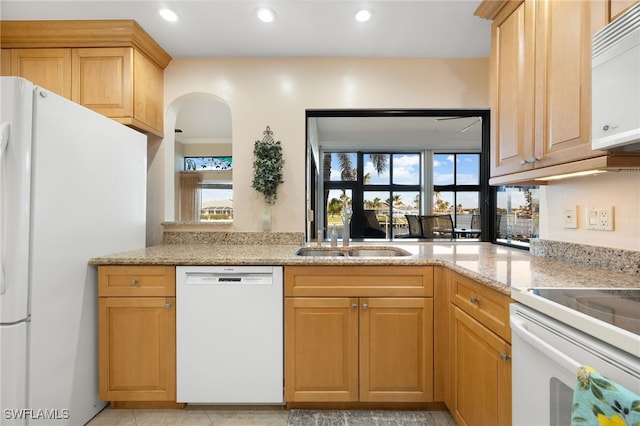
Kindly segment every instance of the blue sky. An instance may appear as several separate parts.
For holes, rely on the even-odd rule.
[[[454,184],[454,158],[457,158],[456,172],[458,184],[479,184],[479,156],[475,154],[459,154],[455,157],[450,154],[434,154],[433,171],[434,184],[439,185]],[[420,154],[394,154],[394,184],[420,184]],[[378,174],[368,156],[364,155],[365,164],[364,169],[371,177],[370,184],[388,184],[390,174],[388,168],[382,174]],[[478,208],[478,193],[473,193],[458,193],[457,203],[469,208]],[[332,157],[331,174],[331,180],[340,180],[340,166],[335,153]],[[453,204],[453,194],[442,194],[442,199]],[[402,201],[407,204],[413,202],[413,196],[402,197]],[[356,168],[356,154],[350,154],[352,164]],[[366,198],[371,198],[376,194],[370,193]],[[379,197],[384,200],[388,197]]]

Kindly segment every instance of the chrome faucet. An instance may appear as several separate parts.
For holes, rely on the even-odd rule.
[[[351,208],[347,207],[344,208],[343,221],[343,247],[345,247],[349,246],[350,235],[349,230],[349,222],[352,212]]]

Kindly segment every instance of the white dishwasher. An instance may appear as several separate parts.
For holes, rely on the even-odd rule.
[[[279,266],[177,266],[176,271],[177,402],[209,404],[283,404],[283,268]]]

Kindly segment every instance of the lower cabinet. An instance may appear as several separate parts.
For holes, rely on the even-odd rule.
[[[98,270],[99,278],[99,299],[98,303],[99,321],[99,393],[102,400],[115,402],[128,401],[157,401],[176,402],[176,339],[175,276],[174,267],[136,266],[100,266]]]
[[[496,425],[507,426],[511,424],[511,356],[510,333],[508,318],[508,306],[511,300],[508,296],[456,273],[450,272],[450,294],[449,319],[450,393],[447,404],[453,416],[459,425]]]
[[[394,279],[390,276],[391,268],[369,271],[362,269],[335,271],[340,277],[321,277],[329,270],[321,269],[318,278],[308,278],[321,283],[314,291],[305,277],[313,276],[301,267],[297,267],[298,275],[285,272],[285,293],[296,293],[294,281],[300,284],[298,288],[302,293],[317,292],[329,295],[334,291],[338,293],[350,293],[355,297],[285,297],[285,397],[288,402],[433,402],[433,297],[369,297],[368,294],[385,293],[379,290],[385,280]],[[432,291],[432,268],[419,267],[405,272],[398,280],[410,282],[414,292],[421,286],[423,293]],[[402,286],[398,287],[386,293],[402,293]],[[331,285],[338,286],[332,290]]]
[[[511,425],[511,380],[510,345],[458,308],[454,306],[452,327],[453,339],[453,386],[454,392],[452,413],[459,425]]]

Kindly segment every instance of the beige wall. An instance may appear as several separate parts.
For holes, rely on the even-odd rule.
[[[615,172],[594,176],[572,179],[541,188],[540,205],[541,209],[540,228],[540,237],[545,239],[640,251],[640,172]],[[598,231],[586,229],[586,207],[604,207],[614,205],[614,231]],[[564,229],[562,219],[565,206],[578,207],[578,229]]]
[[[165,138],[158,149],[154,144],[150,154],[149,215],[149,244],[159,243],[161,236],[160,222],[174,220],[174,150],[173,131],[180,101],[195,93],[208,93],[226,102],[231,109],[234,165],[234,231],[259,231],[263,200],[251,187],[253,142],[262,137],[262,132],[268,124],[283,145],[285,159],[284,182],[279,192],[279,200],[274,209],[273,231],[303,232],[305,228],[305,109],[338,108],[488,108],[489,58],[459,59],[216,59],[174,59],[165,72]],[[546,239],[636,250],[640,249],[640,172],[610,174],[569,180],[541,189],[540,237]],[[615,205],[615,232],[588,231],[584,221],[586,205]],[[578,229],[563,229],[562,218],[564,205],[578,205]]]
[[[273,231],[292,232],[303,232],[305,228],[305,109],[376,108],[488,108],[489,58],[453,59],[426,58],[406,59],[266,59],[215,58],[211,59],[174,59],[165,71],[165,137],[163,144],[165,167],[164,183],[153,185],[164,189],[163,203],[148,207],[164,210],[164,220],[174,220],[174,126],[180,100],[193,93],[209,93],[225,101],[231,109],[234,167],[234,231],[260,231],[263,199],[251,186],[254,141],[263,137],[262,133],[268,124],[274,132],[274,139],[282,141],[285,161],[284,174],[285,183],[279,188],[278,201],[273,209]],[[149,223],[150,228],[160,224]]]

